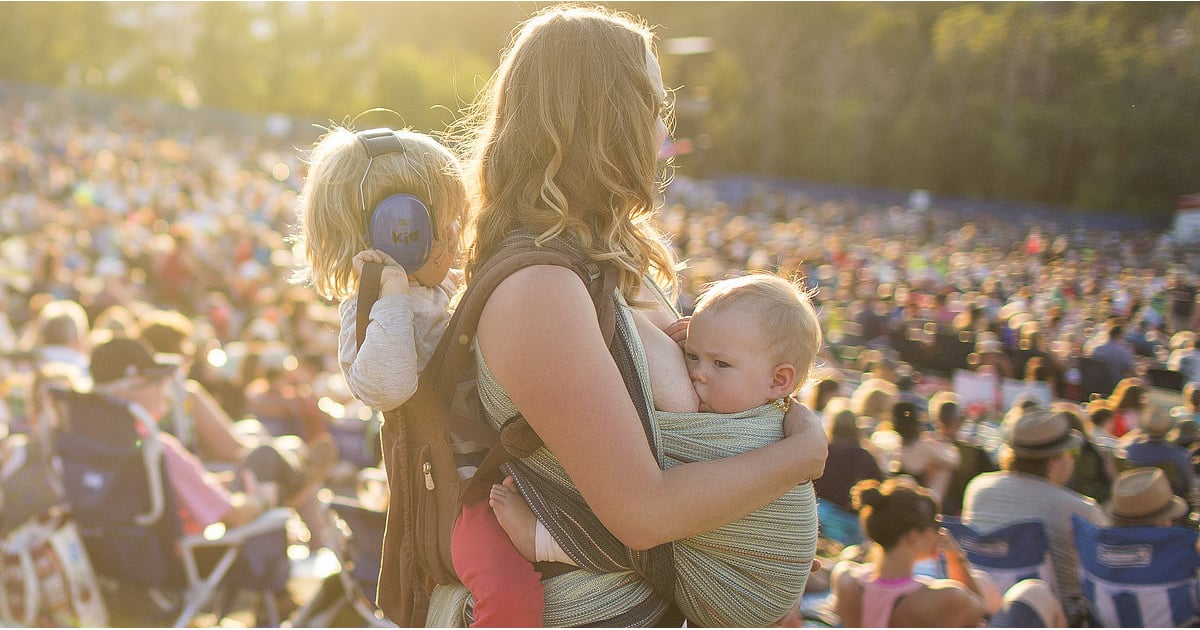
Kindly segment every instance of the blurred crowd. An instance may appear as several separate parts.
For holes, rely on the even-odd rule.
[[[1036,222],[1017,217],[861,205],[852,201],[812,202],[802,195],[763,188],[733,205],[718,200],[712,185],[679,176],[668,189],[660,220],[682,260],[680,308],[686,313],[703,283],[751,269],[806,277],[828,341],[818,375],[802,394],[825,421],[831,440],[829,467],[817,493],[847,514],[842,542],[862,542],[849,489],[860,480],[908,475],[933,492],[944,515],[960,515],[973,478],[1003,469],[1004,423],[1034,410],[1058,409],[1085,438],[1072,472],[1059,485],[1106,505],[1121,469],[1160,462],[1159,453],[1137,458],[1135,444],[1155,440],[1183,450],[1173,488],[1195,509],[1191,383],[1200,381],[1200,353],[1195,348],[1200,253],[1159,233],[1113,231]],[[0,435],[38,432],[39,391],[51,381],[90,388],[90,350],[114,338],[140,339],[161,354],[177,355],[189,378],[210,394],[230,420],[257,419],[270,433],[291,433],[310,439],[348,421],[363,424],[373,416],[350,396],[336,364],[337,307],[320,300],[310,288],[291,281],[297,259],[289,241],[304,164],[291,139],[197,124],[186,113],[126,103],[98,113],[76,98],[38,97],[7,89],[0,107]],[[1007,404],[967,405],[953,377],[960,370],[1028,383],[1036,393]],[[822,525],[828,537],[839,523],[822,511]]]

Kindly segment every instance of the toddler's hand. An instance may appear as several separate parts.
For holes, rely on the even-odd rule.
[[[679,318],[671,324],[667,326],[664,332],[682,348],[687,338],[688,327],[690,322],[691,316]]]
[[[374,262],[382,265],[380,297],[384,296],[408,293],[409,283],[406,271],[391,257],[379,249],[368,249],[357,254],[352,260],[352,265],[354,273],[357,277],[361,277],[363,267],[366,262]]]

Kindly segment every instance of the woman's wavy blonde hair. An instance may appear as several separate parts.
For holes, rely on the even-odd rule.
[[[405,151],[376,157],[362,187],[367,211],[360,200],[360,186],[369,161],[365,148],[352,129],[333,124],[314,146],[308,157],[309,170],[298,200],[298,234],[292,239],[302,247],[306,267],[299,272],[298,280],[311,282],[317,293],[328,299],[343,300],[357,292],[357,279],[352,272],[352,257],[369,247],[368,230],[370,209],[386,197],[395,194],[411,194],[423,199],[442,235],[450,234],[453,220],[464,221],[468,205],[461,167],[455,155],[431,136],[405,129],[395,131]]]
[[[675,260],[651,221],[662,182],[656,181],[657,153],[655,134],[658,115],[669,115],[647,72],[647,55],[653,55],[653,34],[649,28],[631,16],[603,9],[556,5],[523,22],[486,87],[457,126],[466,154],[467,176],[477,210],[470,234],[467,268],[468,279],[514,229],[531,230],[541,242],[563,234],[575,238],[591,259],[614,262],[619,270],[618,288],[632,304],[647,273],[672,295],[676,289]]]

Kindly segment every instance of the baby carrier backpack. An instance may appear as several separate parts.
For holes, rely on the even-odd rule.
[[[532,234],[514,233],[473,276],[418,383],[418,388],[409,401],[394,410],[384,410],[380,439],[389,488],[389,498],[376,603],[390,620],[403,627],[424,627],[431,593],[435,585],[459,582],[451,562],[450,537],[464,491],[472,484],[493,483],[502,464],[511,458],[525,456],[541,447],[541,440],[520,415],[507,420],[500,431],[494,430],[486,419],[477,391],[475,359],[471,347],[482,311],[492,291],[513,272],[532,265],[553,265],[569,268],[581,278],[593,300],[606,342],[612,339],[616,317],[614,295],[616,270],[591,260],[562,238],[536,244]],[[378,297],[382,267],[374,262],[364,265],[358,294],[356,330],[359,347],[365,338],[371,307]],[[460,481],[453,443],[464,439],[489,449],[473,478]]]

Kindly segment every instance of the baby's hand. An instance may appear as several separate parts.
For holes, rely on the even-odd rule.
[[[407,273],[392,257],[378,249],[368,249],[357,254],[352,260],[352,266],[355,275],[361,278],[362,270],[365,263],[370,262],[382,264],[380,297],[391,295],[409,293],[409,284]]]
[[[688,329],[691,317],[681,317],[671,324],[667,326],[664,332],[682,348],[687,338]]]

